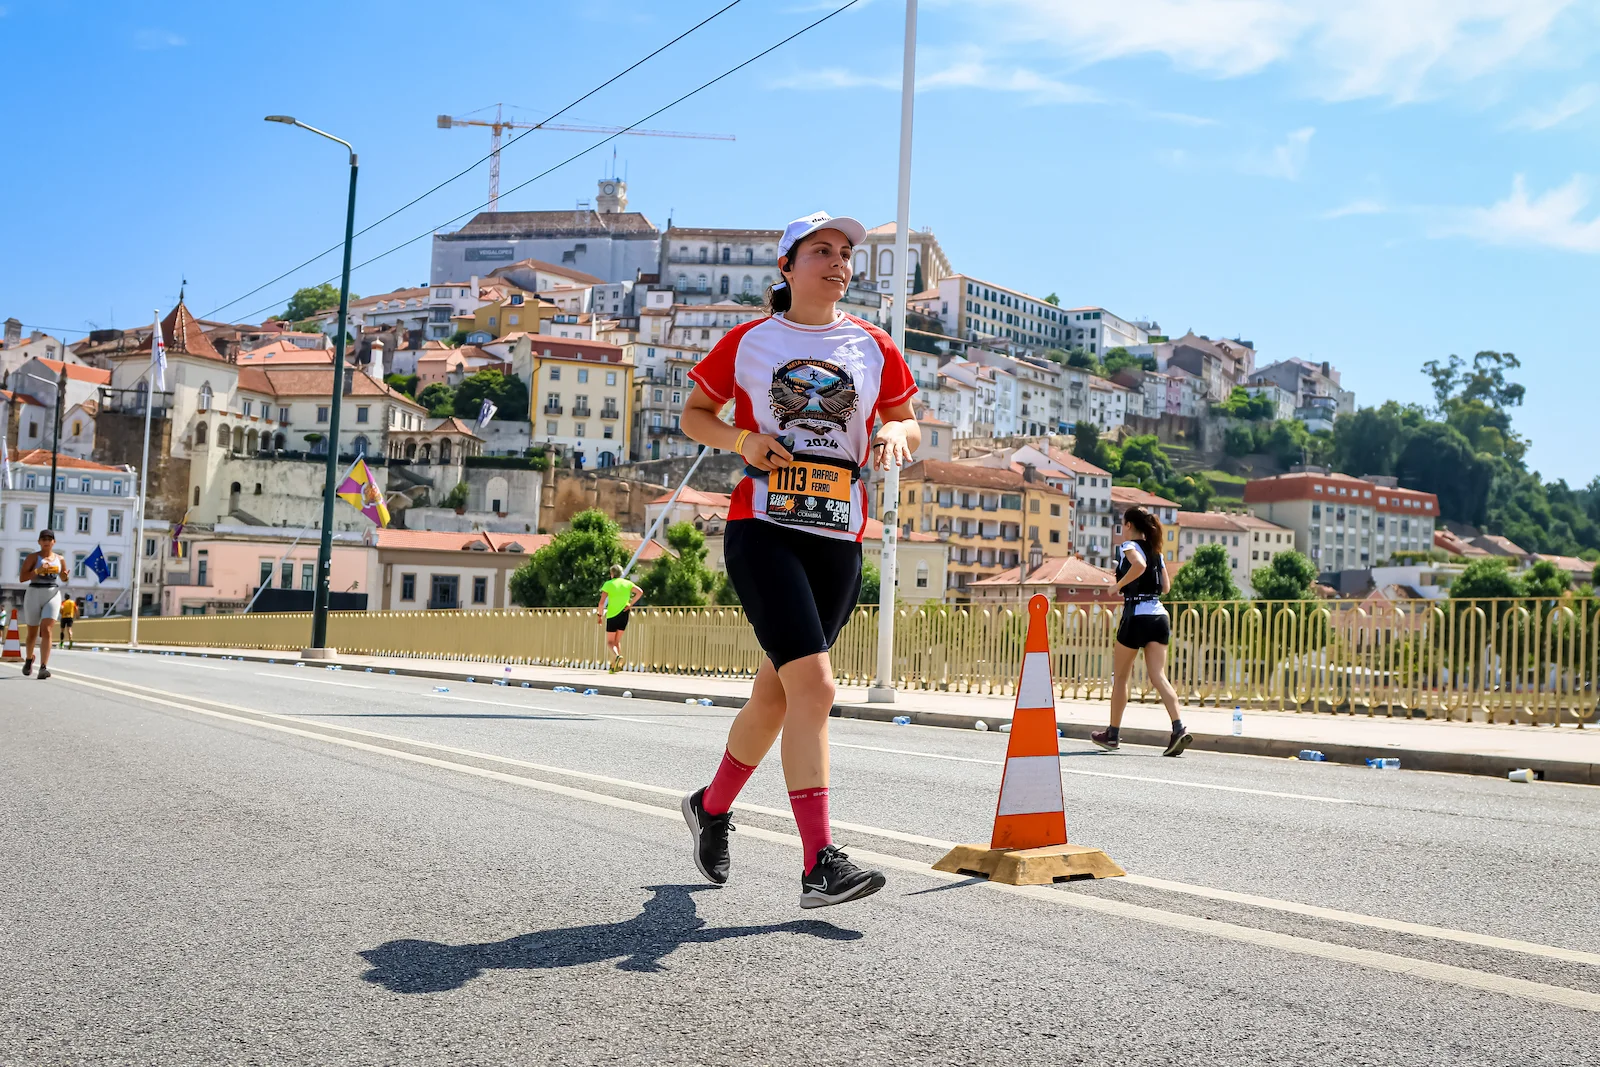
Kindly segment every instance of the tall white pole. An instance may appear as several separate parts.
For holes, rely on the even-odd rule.
[[[148,367],[145,374],[147,384],[141,459],[138,507],[139,511],[135,550],[132,555],[134,566],[132,586],[129,647],[137,647],[140,611],[142,604],[141,590],[145,528],[151,415],[154,404],[155,383]],[[154,325],[151,338],[152,349],[151,366],[154,366],[157,355],[156,348],[160,319],[159,309],[154,309]]]
[[[909,229],[910,188],[915,72],[917,0],[906,0],[899,157],[896,240],[894,270],[892,336],[897,347],[905,351],[905,330],[910,286]],[[880,606],[877,659],[877,685],[869,689],[868,700],[874,702],[894,702],[893,651],[899,492],[899,468],[892,465],[883,475],[881,517],[883,532],[880,566]]]

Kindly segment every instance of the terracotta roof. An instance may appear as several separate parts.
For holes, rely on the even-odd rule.
[[[306,365],[332,365],[335,350],[328,348],[307,348],[296,345],[286,340],[277,340],[255,348],[238,352],[235,358],[236,364],[243,365],[269,362],[276,366],[299,364]]]
[[[881,541],[883,536],[883,525],[880,520],[866,516],[863,521],[863,539]],[[922,543],[927,542],[939,542],[936,534],[913,530],[909,535],[902,532],[899,536],[899,540]]]
[[[1454,555],[1464,557],[1483,557],[1489,554],[1485,550],[1462,539],[1447,528],[1439,528],[1434,531],[1434,547]]]
[[[1049,458],[1059,465],[1080,474],[1109,477],[1110,473],[1066,450],[1051,446],[1048,450]]]
[[[1574,575],[1581,575],[1586,581],[1599,564],[1576,557],[1545,554],[1537,554],[1535,558],[1539,561],[1552,563],[1559,569]]]
[[[1109,572],[1096,567],[1077,557],[1046,557],[1039,567],[1033,570],[1021,584],[1090,587],[1114,587],[1114,576]],[[1020,567],[1013,567],[994,576],[970,584],[983,587],[1018,586]]]
[[[524,535],[517,537],[530,554],[550,544],[554,539],[553,535],[539,534],[530,536]],[[651,539],[644,547],[639,557],[640,562],[653,561],[670,552],[659,540]],[[619,542],[630,553],[639,547],[643,536],[633,533],[623,532],[618,535]]]
[[[95,368],[80,364],[66,364],[57,360],[41,358],[37,360],[59,376],[64,366],[68,379],[84,381],[102,385],[109,385],[112,376],[111,371]]]
[[[731,494],[706,492],[687,487],[679,495],[679,503],[684,503],[721,508],[728,508],[731,503]],[[668,493],[648,502],[652,504],[664,504],[670,499],[672,494]]]
[[[430,295],[431,287],[416,287],[399,289],[386,293],[364,297],[351,301],[349,305],[351,309],[370,307],[382,302],[399,301],[403,303],[412,299],[421,300]],[[337,308],[329,309],[337,316]]]
[[[181,296],[178,303],[161,323],[163,339],[168,356],[183,354],[223,361],[210,339],[189,311]],[[153,339],[147,336],[143,340],[140,351],[148,353]]]
[[[555,237],[639,234],[654,236],[660,232],[641,212],[600,213],[592,211],[554,210],[550,211],[515,211],[481,212],[454,234],[441,236],[448,238],[458,235],[463,238],[485,237],[551,236]]]
[[[1027,482],[1022,475],[1009,469],[981,467],[936,460],[925,459],[906,467],[900,477],[908,479],[924,479],[934,483],[995,489],[1030,490],[1055,495],[1067,495],[1042,481]]]
[[[61,454],[57,458],[58,468],[93,470],[122,473],[126,471],[126,467],[110,466]],[[51,451],[46,449],[34,449],[19,454],[13,462],[21,465],[47,467],[51,464]]]
[[[519,546],[525,552],[531,553],[536,547],[533,543],[539,541],[539,535],[518,535],[481,531],[461,532],[386,529],[377,531],[378,547],[392,549],[455,551],[469,551],[474,544],[486,546],[478,551],[513,552],[513,546]]]
[[[239,371],[239,388],[277,397],[327,397],[331,394],[333,367],[290,366],[279,367],[242,367]],[[403,393],[377,381],[363,371],[353,369],[346,372],[345,378],[350,387],[346,397],[387,397],[425,411],[415,400]]]
[[[490,277],[500,277],[509,271],[520,268],[546,272],[577,282],[584,287],[605,284],[604,280],[591,274],[533,258],[528,258],[500,267],[490,272]]]
[[[427,433],[459,433],[476,438],[478,437],[473,428],[456,416],[442,418],[434,425],[428,428]]]
[[[1510,539],[1500,535],[1483,535],[1473,540],[1478,547],[1486,549],[1490,554],[1521,557],[1529,555],[1526,551]]]
[[[1236,516],[1218,512],[1197,512],[1178,511],[1176,525],[1181,529],[1214,530],[1238,532],[1247,528]]]
[[[1112,504],[1119,507],[1126,507],[1136,505],[1151,507],[1177,508],[1177,503],[1147,492],[1136,487],[1112,486],[1111,491]]]
[[[1252,480],[1245,484],[1243,500],[1247,503],[1261,503],[1306,500],[1339,502],[1339,488],[1347,490],[1345,501],[1359,500],[1362,506],[1371,506],[1381,510],[1403,514],[1420,512],[1431,517],[1439,515],[1437,495],[1407,489],[1381,486],[1347,474],[1303,471]],[[1423,506],[1404,509],[1399,502],[1408,500]]]

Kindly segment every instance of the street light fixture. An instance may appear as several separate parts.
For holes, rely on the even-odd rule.
[[[354,219],[358,170],[358,157],[350,143],[289,116],[269,114],[264,120],[298,127],[342,145],[349,151],[349,189],[336,339],[336,352],[333,369],[322,521],[313,609],[313,625],[310,647],[304,651],[307,658],[325,658],[333,654],[327,648],[327,621],[331,573],[332,528],[335,496],[338,483],[339,427],[342,400]]]

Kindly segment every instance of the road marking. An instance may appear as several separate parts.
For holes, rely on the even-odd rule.
[[[1062,767],[1063,774],[1137,781],[1227,792],[1267,796],[1332,804],[1356,804],[1355,800],[1330,796],[1302,794],[1170,779],[1149,776],[1131,775]],[[863,750],[949,761],[1001,766],[1003,761],[941,754],[876,746],[830,741],[830,747]]]
[[[202,669],[206,669],[220,671],[225,671],[229,669],[227,668],[208,664],[198,663],[188,659],[174,656],[175,657],[166,657],[167,661],[172,664],[187,666]]]
[[[982,881],[973,887],[1024,897],[1051,905],[1069,907],[1263,947],[1588,1011],[1600,1012],[1600,993],[1556,986],[1373,950],[1356,948],[1093,896],[1079,895],[1041,886],[1012,886]],[[249,711],[242,716],[195,706],[200,701],[177,694],[186,704],[142,692],[130,694],[155,704],[393,758],[675,822],[682,817],[675,807],[665,808],[554,783],[414,753],[262,719],[297,720],[267,712]],[[855,856],[873,864],[949,883],[967,881],[965,876],[934,871],[920,861],[858,849]],[[746,825],[741,831],[749,836],[790,847],[800,847],[798,836]],[[118,695],[128,695],[124,689],[100,684],[73,675],[72,683]],[[662,787],[629,786],[656,792]]]
[[[358,689],[372,690],[380,687],[354,683],[350,683],[309,675],[301,675],[291,674],[286,676],[271,672],[264,672],[256,671],[255,675],[282,679],[286,677],[296,680],[311,682],[319,684]]]
[[[655,720],[597,713],[592,713],[495,700],[439,694],[439,699],[472,703],[549,713],[576,718],[595,719],[630,722],[648,725],[676,728],[689,728],[684,724],[663,722]]]

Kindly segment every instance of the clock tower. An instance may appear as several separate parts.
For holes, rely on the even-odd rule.
[[[599,181],[596,209],[599,214],[621,213],[627,210],[627,199],[626,182],[615,178],[606,178]]]

